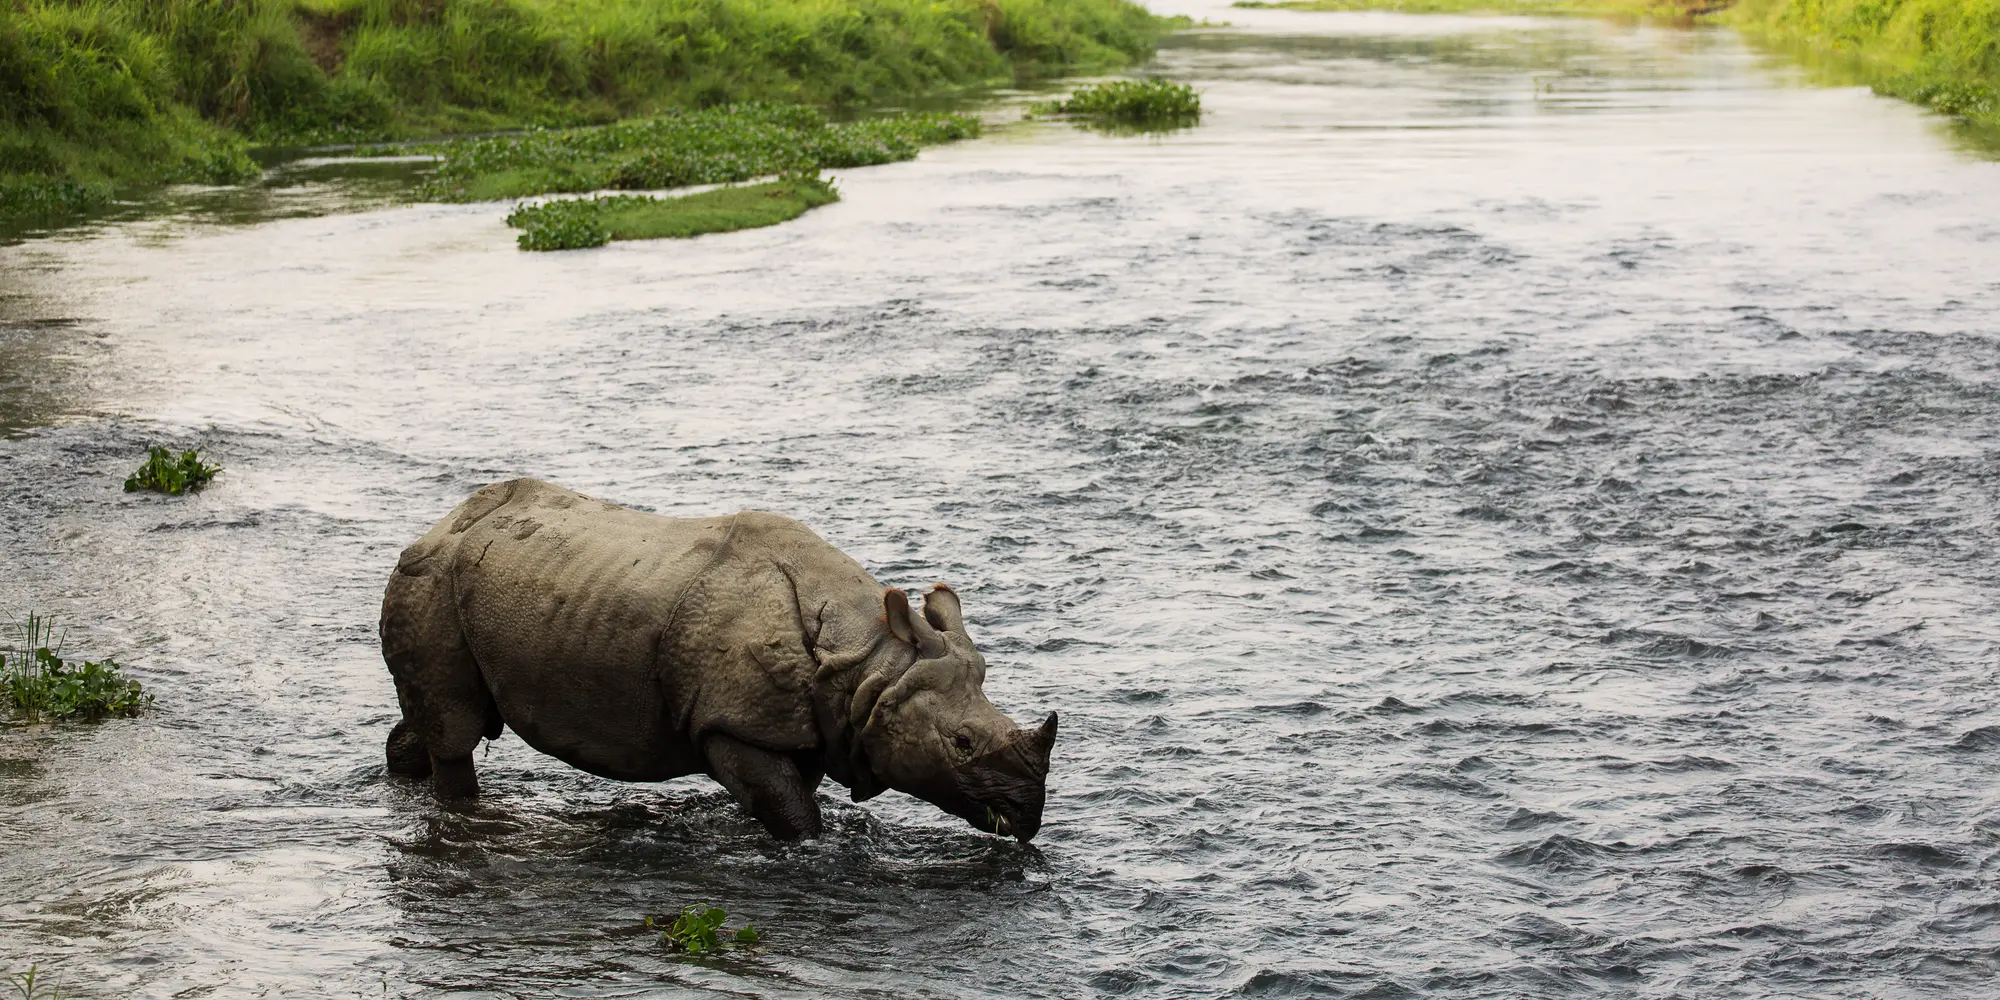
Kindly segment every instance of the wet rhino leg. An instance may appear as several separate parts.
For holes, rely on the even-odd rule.
[[[817,780],[809,784],[791,755],[761,749],[724,735],[711,736],[704,745],[711,775],[728,789],[736,800],[777,839],[790,840],[818,837],[822,831],[821,814],[812,793]]]
[[[387,750],[389,772],[412,777],[430,776],[438,799],[476,798],[479,790],[472,755],[481,737],[498,737],[503,721],[460,630],[448,575],[428,572],[437,561],[413,557],[415,545],[398,567],[386,591],[380,628],[384,658],[395,682],[404,719],[390,733]]]

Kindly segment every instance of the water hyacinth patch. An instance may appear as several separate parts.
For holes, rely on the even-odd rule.
[[[148,489],[176,496],[201,489],[221,471],[221,467],[207,464],[201,460],[199,448],[184,451],[177,457],[165,446],[151,446],[148,458],[124,483],[125,492],[133,492]]]
[[[1116,81],[1079,88],[1069,98],[1030,105],[1030,114],[1070,115],[1116,124],[1153,127],[1172,127],[1193,124],[1201,115],[1200,97],[1191,86],[1154,78],[1141,81]]]
[[[834,125],[815,109],[793,105],[739,104],[610,125],[564,129],[542,129],[425,147],[441,157],[439,168],[424,190],[425,197],[447,201],[474,201],[609,189],[641,190],[736,182],[802,168],[833,169],[911,160],[923,146],[977,136],[979,121],[967,115],[915,113]]]
[[[727,911],[704,903],[686,905],[678,916],[669,923],[664,916],[647,916],[644,921],[646,928],[659,931],[661,944],[697,957],[712,955],[722,951],[756,944],[762,936],[749,924],[732,932],[723,927]]]
[[[13,715],[28,722],[135,715],[154,700],[137,681],[126,678],[115,660],[71,662],[60,657],[61,641],[55,636],[53,618],[30,612],[15,629],[16,649],[0,650],[0,698]]]

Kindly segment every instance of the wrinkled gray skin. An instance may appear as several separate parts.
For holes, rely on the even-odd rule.
[[[965,631],[956,594],[939,584],[915,614],[902,590],[883,588],[855,562],[797,522],[767,512],[682,520],[635,511],[524,478],[482,488],[403,553],[385,594],[379,634],[404,716],[387,740],[391,773],[430,778],[440,799],[477,796],[472,750],[508,726],[534,748],[593,774],[624,781],[660,781],[699,772],[713,776],[777,838],[817,837],[823,827],[813,791],[825,776],[847,786],[857,803],[891,788],[917,796],[988,831],[1030,840],[1039,829],[1056,716],[1035,728],[1018,728],[983,696],[984,661]]]

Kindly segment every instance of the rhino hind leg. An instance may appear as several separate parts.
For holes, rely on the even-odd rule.
[[[765,750],[724,735],[714,735],[703,745],[712,775],[775,838],[782,840],[816,839],[823,832],[822,819],[814,794],[818,775],[810,784],[791,755]]]
[[[388,750],[390,772],[417,777],[429,774],[436,797],[447,800],[477,797],[479,790],[472,755],[480,740],[500,735],[502,718],[460,629],[448,575],[430,571],[436,561],[405,554],[386,591],[380,628],[384,659],[395,681],[404,719],[391,734]]]

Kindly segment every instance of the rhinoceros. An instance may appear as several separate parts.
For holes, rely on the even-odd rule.
[[[988,831],[1029,841],[1040,828],[1057,715],[1034,727],[1016,727],[984,695],[985,661],[967,633],[956,593],[941,583],[926,593],[918,615],[903,590],[881,586],[857,563],[794,519],[755,510],[708,518],[670,518],[622,507],[537,480],[518,479],[483,487],[403,552],[385,592],[379,634],[403,715],[387,738],[387,767],[393,775],[429,779],[439,799],[477,796],[473,749],[509,728],[535,749],[597,776],[638,783],[709,774],[776,838],[810,838],[823,831],[815,790],[825,776],[847,787],[856,803],[896,788]]]

